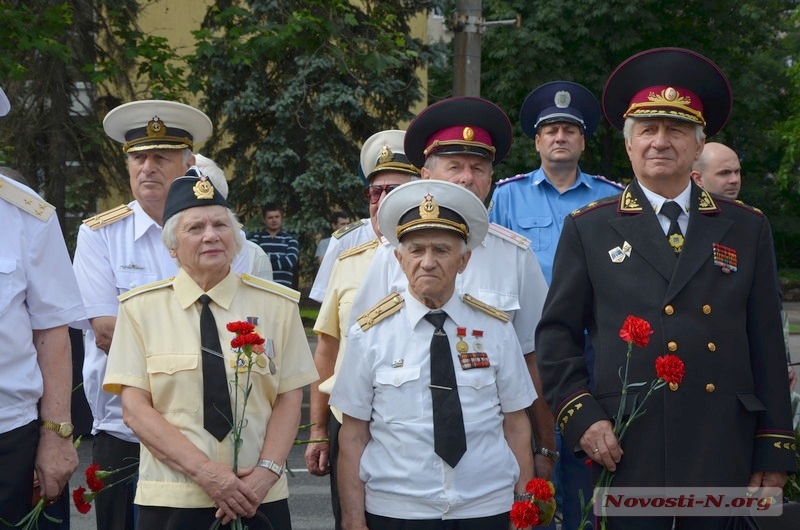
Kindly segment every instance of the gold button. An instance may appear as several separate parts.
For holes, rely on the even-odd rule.
[[[702,311],[705,315],[711,314],[711,306],[707,304],[702,306]]]
[[[669,389],[672,391],[677,391],[679,386],[678,383],[672,382],[670,382],[669,385]]]
[[[664,309],[665,314],[670,315],[672,315],[674,312],[674,307],[670,305],[666,305]]]
[[[671,341],[667,344],[668,351],[675,352],[678,348],[677,342]]]
[[[715,391],[715,385],[710,383],[708,384],[707,384],[705,388],[706,392],[711,393]]]
[[[708,350],[712,352],[716,351],[716,346],[713,342],[709,342],[707,345]]]

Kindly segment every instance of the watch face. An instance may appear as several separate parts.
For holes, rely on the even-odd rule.
[[[66,438],[72,435],[74,427],[71,423],[67,422],[59,424],[58,434],[63,437]]]

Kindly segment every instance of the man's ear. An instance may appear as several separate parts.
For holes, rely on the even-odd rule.
[[[700,172],[693,170],[690,175],[691,178],[695,183],[696,184],[702,188],[703,186],[702,181],[702,177],[700,173]]]

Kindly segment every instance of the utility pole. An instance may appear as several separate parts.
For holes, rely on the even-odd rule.
[[[485,21],[482,15],[482,0],[456,0],[455,5],[454,19],[452,25],[454,50],[453,65],[453,96],[467,96],[480,97],[481,59],[481,36],[486,26],[505,25],[514,25],[518,28],[521,27],[521,17],[518,13],[514,20]]]
[[[453,96],[480,96],[481,54],[481,35],[483,26],[482,7],[482,0],[456,0],[453,26],[454,36]]]

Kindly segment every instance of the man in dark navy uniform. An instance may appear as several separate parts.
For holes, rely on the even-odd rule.
[[[566,219],[555,260],[553,278],[536,339],[542,386],[568,444],[592,458],[597,472],[604,466],[615,473],[613,487],[725,487],[782,486],[795,467],[795,446],[790,417],[786,374],[774,251],[769,222],[759,211],[739,203],[710,195],[690,181],[692,165],[702,151],[706,134],[713,135],[725,124],[731,109],[731,90],[723,73],[705,57],[685,49],[665,48],[642,52],[623,62],[609,78],[602,97],[606,119],[622,131],[635,178],[620,196],[588,205]],[[647,320],[655,330],[646,348],[636,348],[630,360],[629,382],[651,382],[655,377],[654,358],[669,352],[686,363],[683,382],[660,389],[648,398],[645,414],[633,422],[620,444],[612,429],[621,399],[620,370],[625,367],[626,345],[617,335],[628,314]],[[678,528],[725,528],[731,521],[723,517],[682,517],[610,517],[610,528],[671,529],[676,521]],[[590,390],[583,353],[585,328],[596,350],[594,390]],[[630,413],[633,396],[647,385],[630,389],[625,413]]]

